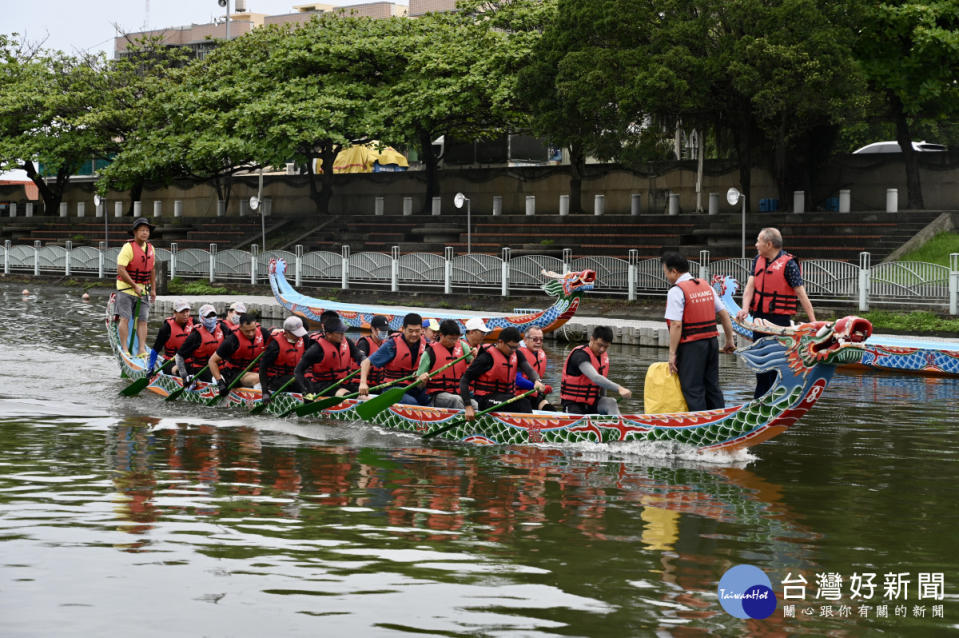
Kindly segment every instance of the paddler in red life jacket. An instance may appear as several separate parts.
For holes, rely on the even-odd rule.
[[[416,313],[409,313],[404,316],[401,332],[387,339],[376,351],[373,355],[363,361],[361,365],[359,388],[359,396],[364,399],[369,393],[369,376],[371,370],[382,369],[384,377],[384,382],[397,380],[414,374],[417,370],[420,359],[425,348],[425,343],[422,338],[422,317]],[[398,403],[414,405],[426,405],[429,401],[423,388],[410,388]]]
[[[792,316],[800,304],[810,323],[816,321],[814,310],[806,292],[799,264],[793,256],[783,250],[782,235],[777,228],[766,227],[759,232],[755,246],[757,250],[743,294],[742,308],[736,315],[737,320],[742,321],[750,314],[756,319],[761,319],[778,326],[790,326]],[[777,371],[757,373],[757,385],[754,392],[754,398],[758,398],[767,392],[776,381]],[[753,339],[757,340],[769,334],[754,330]]]
[[[241,314],[238,319],[236,329],[227,335],[224,327],[225,338],[208,361],[212,376],[218,385],[220,394],[226,396],[230,384],[234,381],[239,373],[247,368],[260,353],[264,352],[266,345],[271,338],[271,332],[258,324],[255,317],[250,314]],[[255,364],[234,386],[253,387],[260,381]],[[221,328],[225,325],[221,319]]]
[[[733,352],[735,348],[735,339],[729,315],[718,295],[706,281],[693,278],[689,273],[689,263],[685,257],[675,252],[667,252],[661,258],[664,276],[672,286],[667,293],[667,304],[665,316],[669,329],[670,340],[669,351],[669,368],[671,372],[679,375],[681,389],[689,411],[701,411],[726,407],[719,383],[719,351],[716,318],[718,313],[725,332],[724,352]]]
[[[527,330],[523,341],[520,346],[518,353],[526,358],[527,361],[537,372],[542,380],[545,375],[548,357],[543,349],[544,334],[541,328],[532,325]],[[545,392],[529,395],[530,402],[536,410],[555,411],[555,407],[548,402],[546,395],[551,394],[553,390],[551,385],[545,383]],[[532,388],[535,384],[518,371],[516,378],[516,393],[520,394]]]
[[[190,303],[179,297],[173,301],[174,316],[166,318],[161,325],[150,353],[147,376],[153,376],[158,355],[162,352],[166,360],[162,367],[169,373],[176,374],[176,369],[174,364],[176,352],[185,341],[193,327]]]
[[[291,316],[284,321],[283,330],[274,330],[260,361],[259,376],[262,392],[262,401],[267,402],[271,399],[272,393],[292,378],[296,367],[304,353],[305,345],[304,341],[307,331],[299,317]],[[303,392],[302,387],[295,381],[284,389],[288,392]]]
[[[427,346],[422,355],[417,372],[419,380],[429,399],[429,405],[436,407],[459,409],[464,409],[463,399],[459,394],[459,382],[473,357],[470,344],[460,336],[461,332],[459,325],[455,320],[447,319],[438,323],[438,339]],[[468,355],[442,372],[430,377],[430,374],[464,355]]]
[[[247,306],[242,302],[233,302],[229,307],[226,316],[221,319],[221,324],[225,334],[234,332],[239,328],[240,322],[240,316],[247,313]]]
[[[459,391],[465,407],[465,416],[471,420],[475,414],[474,408],[470,403],[470,386],[474,388],[473,394],[481,411],[515,397],[515,377],[519,369],[532,381],[537,392],[543,392],[545,388],[537,373],[529,364],[525,358],[517,354],[521,337],[519,332],[514,326],[502,329],[495,343],[481,346],[479,352],[460,380]],[[506,412],[525,413],[532,412],[532,406],[527,397],[512,402],[503,408]]]
[[[323,326],[323,335],[310,336],[308,347],[295,369],[294,373],[300,386],[304,388],[305,393],[314,393],[319,392],[336,383],[356,369],[363,357],[357,348],[345,335],[347,327],[337,315],[327,319]],[[341,396],[356,391],[356,384],[342,384],[335,390],[335,396]]]
[[[177,352],[176,359],[178,374],[189,383],[208,363],[210,358],[216,351],[224,339],[224,334],[218,320],[215,308],[209,304],[203,304],[198,311],[199,323],[195,325]],[[212,381],[212,375],[208,368],[198,378],[203,381]]]
[[[136,320],[136,326],[139,356],[146,354],[147,323],[150,309],[156,300],[155,269],[155,250],[148,240],[155,227],[142,217],[135,220],[130,234],[133,238],[122,246],[117,258],[117,289],[116,312],[120,318],[118,329],[121,347],[126,348],[129,343],[129,323],[136,307],[137,298],[140,298],[139,314]]]
[[[370,357],[389,337],[389,323],[386,317],[382,315],[374,315],[370,320],[370,334],[362,336],[356,341],[356,346],[362,357],[360,360]],[[368,379],[369,386],[375,386],[383,383],[383,374],[382,369],[376,368],[370,368]]]
[[[595,326],[588,344],[575,347],[566,358],[561,379],[561,398],[563,411],[573,414],[593,414],[616,415],[620,413],[616,400],[604,395],[608,391],[616,392],[623,398],[629,398],[633,395],[630,390],[608,379],[609,361],[607,350],[613,339],[612,329],[607,326]]]

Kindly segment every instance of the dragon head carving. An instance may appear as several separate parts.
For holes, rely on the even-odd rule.
[[[748,365],[757,371],[766,371],[778,369],[785,374],[784,366],[794,375],[800,377],[817,365],[837,365],[854,363],[860,360],[864,351],[862,343],[872,334],[872,325],[868,320],[853,316],[847,316],[832,322],[823,321],[799,324],[787,327],[773,325],[761,320],[741,322],[740,325],[749,330],[758,330],[769,335],[738,351]]]
[[[550,271],[542,270],[543,275],[550,278],[541,288],[550,296],[568,298],[586,291],[593,290],[596,279],[596,271],[587,269],[582,271],[570,272],[564,274],[560,274]]]

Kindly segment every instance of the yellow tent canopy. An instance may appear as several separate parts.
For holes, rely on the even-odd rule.
[[[364,145],[354,145],[340,151],[334,160],[333,169],[334,174],[347,173],[370,173],[375,171],[374,163],[378,163],[380,166],[393,165],[405,168],[409,165],[407,159],[400,153],[391,147],[384,147],[382,151],[377,150],[378,143],[374,141]],[[317,174],[322,173],[322,159],[316,159],[314,168]]]

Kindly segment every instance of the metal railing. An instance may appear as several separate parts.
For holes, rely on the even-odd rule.
[[[658,259],[639,260],[633,250],[628,260],[602,256],[573,257],[570,250],[563,250],[563,258],[543,255],[511,256],[508,248],[499,256],[475,253],[455,255],[451,247],[442,254],[424,253],[401,254],[396,246],[391,253],[363,252],[351,254],[345,245],[340,255],[329,251],[304,252],[301,245],[294,252],[277,251],[260,252],[255,244],[248,250],[218,250],[215,243],[207,250],[194,248],[179,250],[174,242],[169,250],[157,249],[157,258],[170,261],[170,277],[261,283],[268,281],[268,263],[273,257],[287,260],[287,278],[297,286],[305,284],[338,284],[346,289],[352,282],[369,286],[389,286],[392,290],[430,288],[446,290],[499,289],[502,293],[537,290],[543,281],[541,270],[564,272],[592,269],[597,273],[594,292],[606,295],[624,295],[631,301],[642,295],[661,295],[669,288]],[[804,260],[801,266],[808,296],[821,301],[858,303],[860,310],[868,310],[871,302],[923,307],[948,306],[954,316],[959,305],[959,252],[950,256],[950,267],[923,262],[891,262],[872,266],[870,253],[861,253],[859,265],[835,260]],[[36,275],[55,273],[96,273],[99,278],[115,277],[118,247],[100,248],[51,245],[12,245],[8,240],[0,248],[4,273],[25,272]],[[730,275],[742,283],[747,279],[752,258],[709,261],[709,251],[701,251],[699,262],[690,262],[693,276]]]

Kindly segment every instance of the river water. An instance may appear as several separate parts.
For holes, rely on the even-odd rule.
[[[0,284],[4,320],[0,325],[0,636],[261,636],[268,635],[397,636],[417,634],[450,636],[843,635],[955,635],[958,628],[956,531],[959,526],[959,379],[839,374],[820,401],[795,429],[736,458],[678,458],[652,448],[484,448],[436,444],[358,424],[311,423],[247,416],[236,410],[167,403],[147,393],[133,399],[117,396],[123,386],[102,326],[103,298],[84,304],[75,290],[41,288],[22,298],[19,285]],[[736,618],[722,610],[716,588],[727,569],[746,563],[767,573],[780,606],[764,620]],[[612,347],[613,377],[638,390],[645,370],[664,350]],[[722,381],[730,401],[751,394],[752,376],[734,357],[723,357]],[[550,381],[568,348],[551,346]],[[873,595],[854,584],[875,573]],[[627,409],[641,410],[638,398]]]

